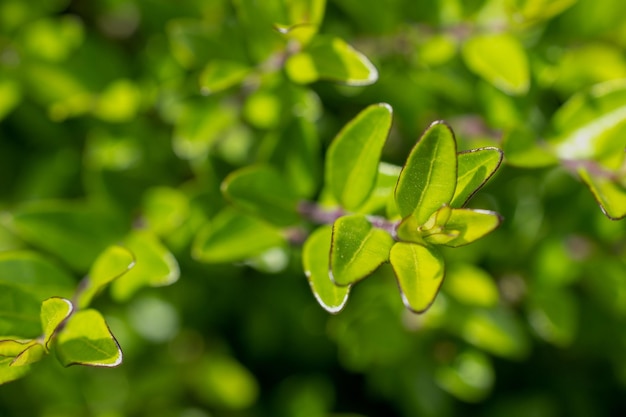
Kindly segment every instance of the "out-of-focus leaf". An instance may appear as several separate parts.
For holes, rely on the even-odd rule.
[[[225,210],[220,213],[208,224],[200,230],[193,244],[192,253],[195,259],[206,262],[229,262],[240,261],[258,255],[264,251],[273,247],[282,246],[285,242],[283,237],[277,229],[258,219],[229,210]]]
[[[461,207],[466,204],[477,191],[489,180],[499,167],[503,157],[503,152],[499,149],[490,147],[486,148],[474,149],[469,151],[461,152],[457,155],[458,173],[456,188],[449,206],[456,207]]]
[[[353,284],[371,274],[383,263],[389,261],[389,252],[394,243],[393,239],[387,231],[376,228],[370,223],[364,215],[355,214],[341,217],[334,222],[330,255],[330,268],[335,284],[344,286]]]
[[[243,81],[250,72],[248,65],[236,61],[220,60],[211,60],[204,68],[199,77],[199,84],[203,94],[213,94],[225,90],[238,84]]]
[[[495,374],[490,360],[488,356],[479,351],[473,350],[468,350],[463,352],[455,358],[454,362],[449,365],[443,366],[437,369],[435,376],[436,381],[439,386],[461,400],[468,402],[478,402],[484,399],[490,392],[495,381]]]
[[[0,341],[0,357],[9,357],[14,358],[22,352],[27,349],[38,341],[33,340],[20,340],[8,339],[4,339]]]
[[[539,142],[534,133],[529,129],[521,127],[517,127],[506,133],[503,137],[503,146],[504,154],[508,163],[515,166],[530,168],[539,168],[557,164],[558,160],[554,152],[547,143]]]
[[[515,37],[508,33],[500,33],[496,34],[485,34],[475,35],[465,42],[462,49],[462,55],[468,68],[475,73],[506,93],[513,95],[525,94],[528,90],[530,85],[530,74],[528,60],[524,47]]]
[[[4,119],[4,117],[10,113],[19,103],[22,95],[20,86],[16,81],[11,79],[7,77],[0,80],[0,120]]]
[[[456,142],[454,135],[449,126],[439,120],[433,123],[424,133],[413,148],[399,177],[395,191],[395,197],[399,211],[403,218],[413,213],[418,224],[422,224],[437,210],[443,205],[450,202],[455,192],[457,176],[457,165]]]
[[[338,134],[330,146],[327,153],[325,177],[327,186],[329,186],[338,202],[347,210],[355,210],[366,201],[375,185],[380,156],[391,125],[392,113],[391,107],[386,104],[377,104],[368,107],[351,120]]]
[[[303,262],[304,270],[313,293],[318,302],[324,309],[330,313],[336,314],[342,310],[347,300],[351,286],[338,286],[333,283],[330,277],[330,271],[329,260],[331,247],[332,229],[330,226],[322,226],[313,232],[306,241],[303,247]]]
[[[10,366],[10,365],[14,359],[13,357],[4,357],[0,356],[0,385],[13,381],[22,377],[26,375],[30,370],[30,366]]]
[[[152,232],[145,230],[135,230],[125,238],[124,243],[128,250],[134,257],[132,268],[118,276],[112,284],[111,291],[114,298],[118,300],[126,300],[139,289],[145,286],[157,287],[171,285],[179,279],[180,271],[178,263],[173,255]]]
[[[535,289],[530,295],[527,308],[528,320],[534,331],[543,339],[559,347],[566,347],[570,345],[575,338],[578,324],[578,306],[576,300],[570,292],[561,289],[548,291],[541,289]]]
[[[62,322],[67,319],[74,309],[74,307],[70,301],[64,298],[58,297],[52,297],[42,302],[40,317],[43,330],[43,345],[47,351],[50,347],[50,342],[57,329]]]
[[[243,115],[249,124],[258,129],[269,130],[278,128],[284,115],[285,108],[287,107],[275,90],[262,88],[255,91],[247,97],[243,109]]]
[[[495,307],[499,300],[499,292],[494,280],[487,272],[470,264],[452,264],[447,269],[446,276],[446,280],[443,288],[445,292],[453,297],[460,302],[467,305],[481,307]]]
[[[265,2],[261,3],[245,0],[236,0],[232,2],[238,18],[238,23],[237,27],[240,32],[245,35],[246,49],[248,53],[257,63],[267,59],[273,53],[281,49],[284,41],[274,32],[274,24],[287,21],[286,11],[283,2]]]
[[[83,282],[77,298],[77,306],[81,309],[86,308],[91,302],[93,298],[107,285],[128,272],[135,266],[135,255],[125,247],[113,245],[105,250],[96,260],[92,266],[88,275]]]
[[[472,344],[490,353],[507,358],[516,359],[520,359],[524,357],[528,354],[530,348],[529,339],[517,317],[507,310],[503,308],[496,308],[487,310],[475,310],[471,312],[464,317],[464,322],[460,330],[463,338]]]
[[[33,343],[26,349],[16,356],[10,364],[11,367],[20,367],[29,365],[38,361],[42,359],[45,353],[45,347],[40,343]]]
[[[370,85],[378,80],[378,71],[366,57],[339,38],[326,37],[318,35],[304,50],[290,56],[285,64],[285,68],[288,75],[295,83],[306,84],[321,80],[329,80],[344,83],[348,85]]]
[[[579,0],[514,0],[509,2],[513,9],[512,11],[516,19],[526,21],[531,23],[538,20],[546,20],[563,12],[577,2]]]
[[[115,367],[122,363],[122,352],[116,340],[110,331],[103,317],[97,310],[89,309],[76,312],[70,318],[62,330],[57,335],[56,353],[59,360],[64,366],[81,365],[104,367]]]
[[[159,236],[169,235],[180,227],[190,215],[190,203],[189,199],[185,193],[177,189],[166,187],[155,187],[150,189],[145,193],[143,198],[142,213],[149,229]]]
[[[305,45],[309,43],[311,39],[315,36],[323,20],[326,3],[326,0],[296,0],[288,3],[289,28],[288,33],[290,39],[297,39],[301,45]]]
[[[417,313],[421,313],[427,310],[435,299],[444,278],[444,263],[443,258],[436,248],[410,243],[398,242],[391,247],[390,261],[397,279],[402,295],[403,302],[407,308]]]
[[[462,246],[474,242],[494,230],[500,225],[502,218],[495,212],[485,210],[473,209],[452,209],[449,219],[441,231],[434,230],[431,234],[423,236],[425,241],[434,244],[439,244],[454,247]]]
[[[374,213],[385,210],[389,204],[395,204],[393,197],[395,187],[402,168],[398,166],[382,162],[380,162],[378,168],[375,185],[367,200],[361,206],[358,211],[362,213]]]
[[[249,213],[262,218],[273,224],[280,226],[289,226],[299,222],[300,218],[296,210],[298,201],[297,196],[293,193],[283,177],[272,167],[268,165],[258,165],[244,168],[231,173],[222,184],[222,192],[234,205]]]
[[[98,255],[108,246],[117,242],[124,234],[126,225],[123,219],[110,212],[100,209],[93,208],[80,203],[42,202],[35,202],[23,206],[14,213],[12,224],[19,235],[27,241],[57,256],[78,271],[87,271]]]
[[[590,189],[605,215],[614,220],[618,220],[626,217],[626,185],[620,184],[617,180],[601,175],[592,175],[586,168],[581,168],[577,171],[581,178],[587,185]]]
[[[124,79],[120,79],[111,83],[101,94],[93,111],[96,116],[101,119],[108,122],[127,122],[135,118],[140,107],[141,103],[141,92],[138,86],[130,80]]]

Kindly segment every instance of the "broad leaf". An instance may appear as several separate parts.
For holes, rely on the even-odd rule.
[[[179,229],[182,224],[190,217],[190,204],[189,197],[182,191],[178,189],[166,187],[155,187],[150,189],[144,194],[142,203],[142,214],[148,228],[160,236],[168,236]]]
[[[560,347],[568,347],[573,341],[577,332],[579,312],[578,307],[578,300],[568,291],[539,289],[541,290],[534,290],[529,296],[527,309],[528,321],[533,329],[540,337],[548,342]]]
[[[391,247],[390,261],[397,279],[405,306],[416,313],[421,313],[427,310],[435,299],[444,278],[444,263],[442,255],[433,247],[428,247],[412,243],[398,242]]]
[[[528,337],[517,316],[510,311],[504,308],[497,307],[493,309],[473,309],[463,316],[460,331],[463,338],[468,342],[492,354],[507,358],[518,359],[525,357],[530,349],[530,342]]]
[[[241,214],[231,210],[225,210],[220,213],[208,224],[200,230],[193,244],[192,253],[197,260],[208,262],[231,262],[240,261],[260,254],[270,248],[284,245],[284,239],[278,230],[264,222],[253,217]]]
[[[491,211],[475,209],[452,209],[450,216],[445,225],[441,231],[437,231],[424,237],[425,241],[431,244],[436,244],[454,247],[466,245],[475,241],[496,229],[500,224],[502,220],[500,216],[496,213]]]
[[[592,175],[586,168],[581,168],[577,171],[581,178],[587,185],[590,189],[605,215],[613,220],[618,220],[626,217],[626,187],[615,180],[602,175]]]
[[[199,78],[199,83],[203,94],[211,94],[225,90],[242,82],[250,72],[249,66],[236,61],[222,60],[216,59],[209,62],[202,71]]]
[[[260,165],[247,167],[234,172],[227,177],[222,184],[222,192],[234,205],[251,214],[262,218],[279,226],[289,226],[297,223],[301,220],[296,210],[298,201],[297,196],[291,191],[287,181],[271,166]]]
[[[392,119],[392,111],[390,106],[386,104],[376,104],[368,107],[362,111],[340,131],[328,149],[325,170],[325,182],[339,203],[347,210],[354,211],[367,200],[375,185],[380,156],[390,128]]]
[[[454,135],[449,126],[440,121],[432,124],[424,133],[412,150],[400,174],[395,191],[395,198],[400,214],[403,218],[413,213],[418,224],[422,224],[437,210],[443,205],[450,202],[455,192],[457,176],[457,165],[456,142]]]
[[[348,285],[353,284],[371,274],[383,263],[389,260],[389,252],[395,241],[387,231],[373,227],[364,215],[356,214],[341,217],[334,222],[330,255],[330,263],[333,282],[338,285]]]
[[[469,264],[454,264],[447,266],[446,278],[443,290],[461,303],[470,306],[489,308],[497,305],[500,297],[498,287],[495,280],[486,271],[468,263]]]
[[[0,356],[0,385],[13,381],[22,377],[26,375],[30,370],[30,366],[10,366],[14,359],[13,357],[4,357]]]
[[[83,280],[77,299],[78,308],[86,308],[91,302],[94,296],[98,294],[106,285],[130,271],[135,265],[135,258],[134,254],[124,247],[114,245],[107,248],[96,260],[92,266],[87,277]]]
[[[120,301],[126,300],[139,289],[146,286],[157,287],[171,285],[179,279],[180,273],[178,262],[173,255],[152,232],[145,230],[136,230],[129,234],[124,241],[124,244],[135,257],[135,262],[131,268],[121,274],[112,283],[111,291],[114,298]]]
[[[463,207],[479,189],[489,180],[499,167],[503,159],[503,155],[502,151],[496,148],[489,147],[460,152],[457,156],[458,169],[456,189],[453,197],[450,203],[451,207]]]
[[[378,72],[371,62],[363,55],[354,49],[344,41],[338,38],[316,36],[314,40],[302,51],[290,56],[285,64],[285,68],[288,75],[294,82],[302,84],[312,83],[321,79],[334,81],[352,85],[370,85],[378,80]]]
[[[81,365],[104,367],[115,367],[122,363],[122,352],[116,340],[110,331],[103,317],[97,310],[88,309],[75,312],[67,322],[65,326],[58,334],[56,347],[57,357],[64,366]]]
[[[73,311],[74,307],[70,301],[66,299],[58,297],[51,297],[42,303],[40,316],[43,330],[43,345],[47,351],[50,347],[50,342],[60,324],[64,322],[70,315]]]
[[[537,139],[535,134],[529,128],[515,128],[508,132],[503,137],[503,148],[508,164],[528,168],[539,168],[557,164],[558,160],[553,150],[547,143],[541,142]]]
[[[331,226],[322,226],[313,232],[306,241],[302,249],[303,263],[305,273],[312,290],[319,304],[327,311],[333,314],[340,312],[343,308],[347,300],[351,286],[338,286],[333,283],[330,277],[330,271],[329,260],[331,244],[332,230]]]
[[[469,69],[493,85],[506,93],[513,95],[526,94],[530,85],[530,74],[528,60],[524,47],[516,38],[507,33],[495,33],[475,35],[465,42],[462,49],[462,55]]]
[[[366,202],[360,206],[358,211],[361,213],[376,213],[380,211],[385,211],[390,204],[395,204],[393,196],[395,186],[402,168],[398,166],[382,162],[379,162],[378,171],[375,185]],[[393,216],[388,217],[393,218]]]
[[[39,343],[33,343],[26,349],[16,356],[10,364],[11,367],[19,367],[26,366],[41,360],[46,352],[44,346]]]

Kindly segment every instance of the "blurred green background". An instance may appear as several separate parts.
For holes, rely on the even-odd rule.
[[[0,387],[0,416],[189,417],[525,416],[542,417],[626,416],[626,223],[608,220],[585,185],[566,166],[514,167],[507,159],[496,176],[469,205],[498,211],[506,219],[499,229],[473,246],[445,252],[448,272],[437,301],[425,315],[414,315],[404,309],[391,271],[384,267],[354,288],[345,311],[333,317],[319,307],[302,272],[300,247],[281,246],[242,262],[204,262],[193,256],[194,237],[228,205],[219,192],[221,180],[236,168],[265,161],[278,166],[308,199],[320,192],[323,151],[344,124],[370,103],[387,102],[394,108],[394,124],[382,160],[401,165],[421,132],[434,120],[445,119],[456,132],[460,149],[502,145],[502,136],[521,128],[539,140],[553,135],[552,115],[572,96],[597,84],[626,78],[626,16],[619,0],[423,0],[338,0],[318,1],[188,0],[177,2],[161,0],[0,0],[0,250],[35,250],[72,273],[78,283],[103,245],[113,243],[132,229],[148,227],[177,259],[181,278],[169,287],[132,289],[126,294],[104,294],[96,302],[124,350],[124,365],[114,369],[63,367],[51,357],[35,365],[28,376]],[[379,79],[370,86],[322,75],[319,80],[285,64],[294,47],[272,25],[293,24],[300,8],[317,10],[318,33],[310,36],[340,38],[367,57],[377,69]],[[32,229],[16,228],[14,222],[39,210],[57,213]],[[624,136],[611,136],[613,155],[623,156]],[[481,49],[480,36],[495,36],[500,40]],[[226,76],[219,74],[217,63],[228,62]]]

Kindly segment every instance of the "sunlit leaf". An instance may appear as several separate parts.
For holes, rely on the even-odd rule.
[[[289,186],[281,175],[272,166],[258,165],[244,168],[231,173],[222,184],[222,192],[234,205],[249,213],[264,219],[279,226],[289,226],[297,223],[301,220],[296,210],[298,199],[295,194],[291,192]]]
[[[27,349],[38,341],[33,340],[17,340],[8,338],[6,339],[0,340],[0,357],[9,357],[14,358],[22,352]]]
[[[412,150],[400,174],[395,191],[395,197],[401,216],[406,218],[410,213],[414,215],[418,224],[424,223],[431,215],[443,205],[450,202],[455,192],[457,177],[457,164],[456,141],[453,133],[449,126],[440,121],[432,124],[424,133]]]
[[[510,311],[503,308],[496,308],[487,310],[475,310],[465,316],[463,325],[461,331],[463,338],[472,344],[490,353],[507,358],[516,359],[520,359],[527,355],[530,347],[529,339],[517,317]]]
[[[325,179],[326,183],[331,189],[338,202],[347,210],[355,210],[366,201],[375,185],[380,156],[391,125],[392,113],[391,107],[385,103],[370,106],[361,112],[340,131],[330,146],[327,153]]]
[[[444,263],[442,255],[434,248],[411,243],[399,242],[391,247],[390,261],[397,279],[405,306],[416,313],[421,313],[427,310],[435,299],[444,278]]]
[[[552,148],[546,143],[539,140],[531,130],[524,128],[515,128],[506,133],[503,137],[503,149],[507,162],[512,165],[529,168],[538,168],[557,164],[558,160]]]
[[[100,94],[96,105],[93,111],[96,116],[101,119],[108,122],[127,122],[134,118],[139,110],[141,103],[141,91],[137,85],[131,81],[126,79],[121,79],[113,82]]]
[[[185,193],[178,189],[167,187],[154,187],[145,192],[143,199],[142,213],[149,229],[153,231],[160,236],[168,235],[178,229],[190,215],[190,203],[189,199]]]
[[[577,171],[581,178],[587,185],[590,189],[605,215],[614,220],[618,220],[626,217],[626,186],[614,179],[601,174],[599,175],[592,175],[586,168],[581,168]]]
[[[495,33],[493,34],[483,34],[475,35],[465,42],[462,49],[462,55],[469,69],[506,93],[513,95],[525,94],[528,90],[530,85],[530,77],[528,59],[524,47],[519,40],[509,33]]]
[[[320,80],[329,80],[344,83],[350,85],[370,85],[378,80],[378,72],[374,66],[366,57],[339,38],[316,36],[314,40],[302,51],[290,56],[285,65],[286,72],[293,81],[302,84],[306,84]]]
[[[37,362],[42,359],[45,353],[45,349],[43,345],[39,343],[33,343],[27,348],[15,357],[10,364],[11,367],[20,367],[29,365],[33,363]]]
[[[466,305],[481,307],[492,307],[496,306],[499,300],[499,291],[495,281],[486,271],[474,266],[470,264],[452,264],[447,269],[446,276],[446,280],[443,288],[445,292],[453,297],[460,302]]]
[[[9,366],[15,358],[9,357],[4,357],[0,356],[0,385],[13,381],[22,377],[26,375],[30,370],[30,366]]]
[[[578,323],[578,305],[576,300],[572,294],[567,291],[546,291],[542,289],[536,289],[529,297],[527,309],[528,319],[529,323],[535,332],[543,339],[559,347],[567,347],[572,343],[576,335]]]
[[[495,381],[495,373],[489,357],[480,351],[474,350],[467,350],[456,357],[452,364],[438,368],[435,374],[435,380],[439,386],[461,400],[468,402],[478,402],[482,400],[490,393]]]
[[[473,209],[452,209],[450,216],[442,230],[435,230],[423,237],[425,241],[434,244],[439,244],[454,247],[462,246],[474,242],[494,230],[500,225],[502,218],[495,212],[485,210]]]
[[[104,367],[115,367],[122,363],[122,352],[116,340],[109,329],[103,317],[97,310],[89,309],[76,312],[70,318],[62,330],[57,335],[56,353],[59,360],[64,366],[81,365]]]
[[[395,204],[393,197],[395,187],[402,168],[398,166],[382,162],[379,162],[378,171],[375,185],[366,202],[362,204],[358,211],[362,213],[374,213],[385,210],[389,204]]]
[[[482,148],[461,152],[457,155],[458,171],[458,177],[455,192],[450,204],[453,207],[461,207],[466,204],[471,197],[490,179],[500,166],[503,156],[502,151],[496,148]]]
[[[326,310],[331,313],[336,314],[342,310],[348,298],[351,286],[338,286],[333,283],[330,277],[330,267],[329,263],[331,246],[332,230],[331,226],[322,226],[309,236],[302,249],[303,263],[304,270],[313,293],[319,304]]]
[[[205,67],[200,75],[199,80],[200,87],[203,94],[210,94],[220,92],[238,84],[243,81],[250,72],[248,65],[236,61],[220,60],[211,60]]]
[[[373,272],[383,263],[389,260],[389,252],[394,242],[388,231],[382,230],[373,226],[364,215],[357,214],[340,217],[333,223],[332,244],[330,254],[330,263],[333,282],[338,285],[347,285],[352,284],[364,278]]]
[[[50,342],[60,324],[64,322],[74,310],[74,307],[69,300],[59,297],[51,297],[42,303],[40,316],[43,330],[43,345],[47,351],[50,347]]]

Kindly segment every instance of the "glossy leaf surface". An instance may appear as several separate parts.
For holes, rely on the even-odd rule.
[[[423,238],[428,242],[434,244],[438,244],[453,247],[463,246],[473,242],[488,234],[499,226],[502,220],[500,216],[496,213],[491,211],[474,209],[452,209],[449,218],[446,223],[441,232],[435,232]]]
[[[375,185],[381,152],[390,128],[392,119],[392,111],[390,106],[386,104],[378,104],[370,106],[361,112],[340,131],[330,146],[327,153],[325,180],[338,202],[347,210],[355,210],[367,200]]]
[[[41,308],[41,322],[43,330],[43,343],[46,350],[50,348],[49,344],[59,325],[70,316],[74,309],[74,307],[70,301],[66,299],[58,297],[51,297],[43,302]]]
[[[329,260],[331,247],[332,229],[330,226],[324,226],[319,228],[309,236],[303,247],[303,265],[306,276],[317,301],[326,311],[335,314],[342,310],[348,298],[351,286],[338,286],[334,284],[330,277],[330,269]]]
[[[481,148],[469,151],[461,152],[457,155],[458,175],[456,187],[454,195],[450,203],[451,207],[463,207],[468,201],[493,175],[499,167],[503,159],[503,155],[502,151],[496,148]]]
[[[334,222],[330,255],[330,263],[333,282],[338,285],[350,285],[364,278],[373,272],[383,263],[389,260],[389,252],[394,243],[390,234],[386,231],[373,227],[364,215],[355,214],[341,217]]]

